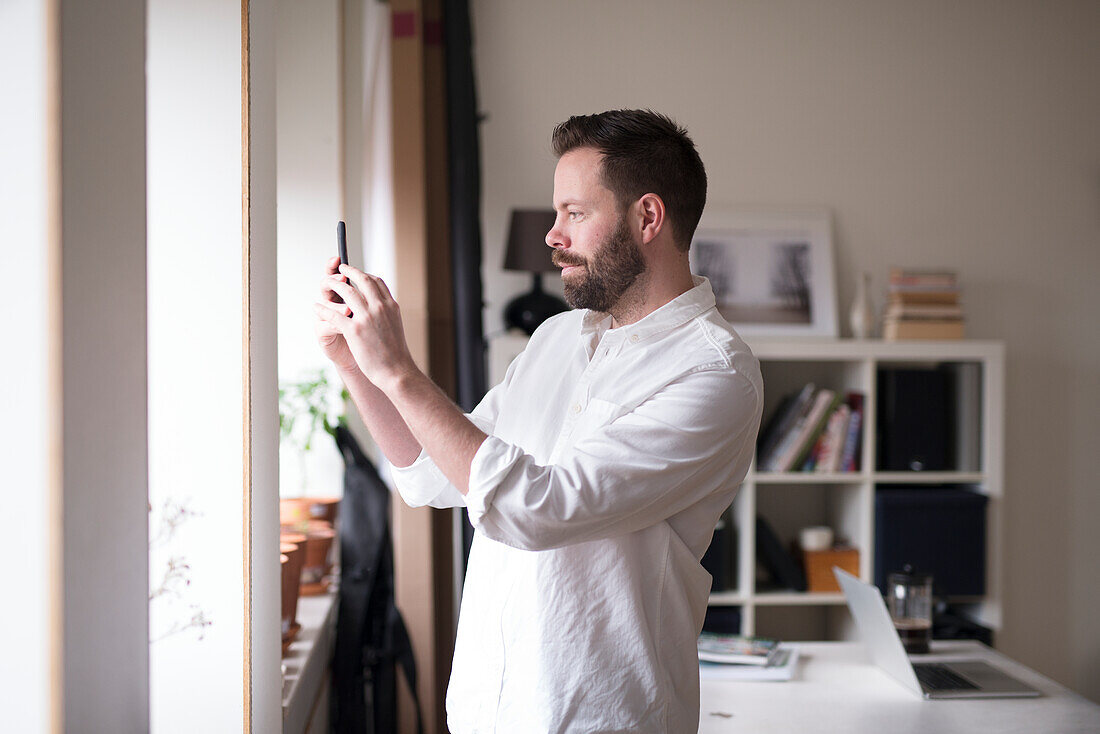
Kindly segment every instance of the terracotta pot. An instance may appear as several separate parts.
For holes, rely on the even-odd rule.
[[[340,499],[335,497],[304,497],[299,499],[300,503],[305,506],[308,519],[315,520],[322,520],[328,522],[335,529]]]
[[[301,595],[313,595],[322,593],[328,589],[328,577],[332,570],[330,555],[337,534],[327,522],[315,520],[283,527],[284,530],[301,531],[308,537],[302,575]]]
[[[301,542],[281,542],[280,550],[288,559],[282,578],[281,600],[282,636],[284,641],[292,639],[297,628],[296,615],[297,606],[300,590],[301,571],[304,561],[306,540],[305,536],[289,536],[293,538],[300,538]]]
[[[280,524],[283,525],[304,521],[309,519],[309,514],[308,507],[302,500],[302,498],[280,498]]]
[[[304,534],[286,530],[284,525],[284,529],[280,533],[280,544],[292,544],[300,547],[304,555],[308,540],[308,536]]]
[[[301,519],[293,522],[283,523],[280,524],[281,533],[296,533],[309,535],[312,529],[335,529],[328,521],[320,520]]]

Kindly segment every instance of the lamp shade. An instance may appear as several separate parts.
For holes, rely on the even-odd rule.
[[[551,261],[552,249],[546,245],[545,238],[554,225],[556,214],[552,209],[543,209],[537,210],[524,209],[512,211],[509,227],[504,269],[540,273],[558,271]]]

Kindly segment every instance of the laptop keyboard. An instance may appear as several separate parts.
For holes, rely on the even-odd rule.
[[[961,690],[978,690],[979,687],[955,673],[945,666],[932,664],[919,664],[913,666],[918,680],[927,691]]]

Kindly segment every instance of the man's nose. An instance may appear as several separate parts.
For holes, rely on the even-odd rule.
[[[550,229],[545,238],[545,241],[547,245],[555,249],[565,247],[565,238],[556,221],[554,226]]]

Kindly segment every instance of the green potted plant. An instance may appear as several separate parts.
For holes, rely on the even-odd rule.
[[[308,467],[310,457],[331,448],[335,450],[336,428],[346,424],[345,404],[349,397],[347,390],[322,370],[317,370],[296,381],[282,381],[279,392],[281,447],[297,458],[298,480],[297,497],[282,497],[280,503],[280,522],[284,533],[300,533],[307,537],[301,567],[302,594],[321,593],[328,588],[329,575],[332,571],[331,550],[336,534],[334,530],[339,499],[334,486],[317,487],[315,483],[333,482],[332,478],[311,482]],[[323,463],[313,469],[327,469]],[[339,462],[338,455],[333,454],[333,462]],[[284,476],[291,476],[294,472],[284,472]]]
[[[306,374],[301,380],[280,382],[279,391],[280,437],[281,446],[298,458],[299,480],[297,490],[299,496],[307,495],[309,490],[307,459],[318,447],[321,441],[335,441],[336,427],[347,424],[345,406],[350,394],[343,386],[330,380],[325,370],[320,369]]]

